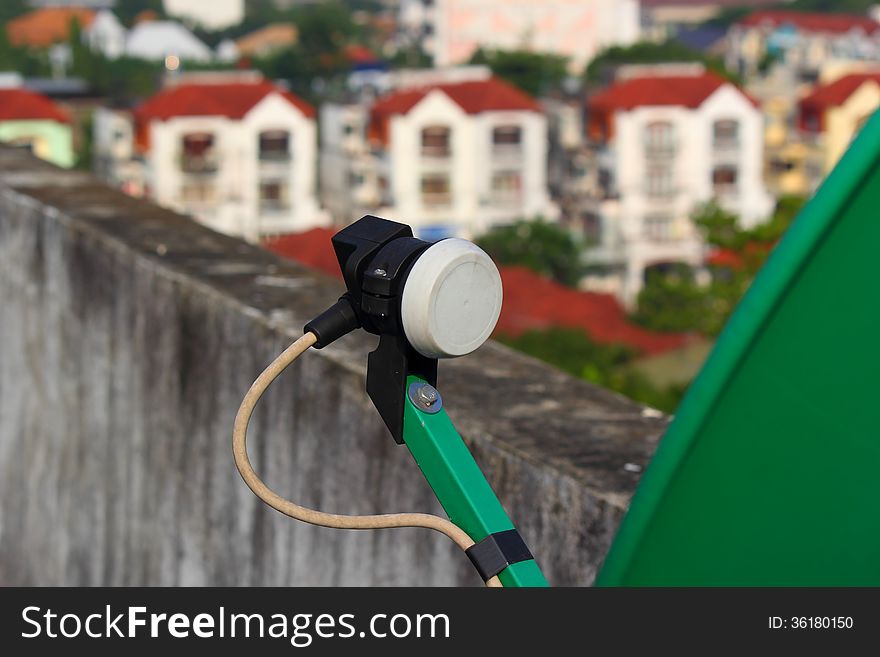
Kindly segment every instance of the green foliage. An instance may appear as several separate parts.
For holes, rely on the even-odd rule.
[[[740,263],[736,267],[715,268],[709,285],[701,285],[687,265],[680,265],[665,271],[660,270],[650,271],[637,303],[637,309],[633,316],[633,320],[653,330],[670,331],[695,331],[708,336],[715,336],[721,331],[775,244],[782,236],[804,203],[804,198],[789,196],[780,199],[773,215],[768,221],[746,230],[739,227],[737,216],[725,210],[713,201],[705,204],[696,210],[692,218],[701,231],[708,244],[731,254]]]
[[[50,72],[48,60],[45,52],[33,52],[27,49],[15,47],[10,44],[5,26],[0,25],[0,71],[14,71],[25,77],[38,76],[46,76]]]
[[[30,10],[26,0],[3,0],[0,3],[0,26],[5,27],[5,23],[10,20]],[[5,29],[2,29],[5,37]]]
[[[678,386],[662,389],[653,385],[644,377],[626,367],[638,354],[627,346],[598,344],[582,331],[576,329],[554,328],[543,331],[529,331],[517,337],[499,336],[498,340],[517,350],[539,359],[573,375],[601,386],[609,388],[638,401],[668,412],[673,412],[683,394],[685,388]]]
[[[575,286],[582,275],[581,252],[579,245],[569,232],[554,224],[538,219],[531,221],[520,221],[511,226],[496,227],[475,241],[497,262],[503,265],[521,265],[547,276],[565,285]]]
[[[143,11],[154,11],[160,18],[165,16],[163,4],[163,0],[121,0],[115,4],[113,10],[119,20],[124,24],[130,26],[133,24],[135,18]]]
[[[488,66],[494,74],[533,96],[540,96],[560,86],[567,75],[568,58],[561,56],[524,51],[486,50],[478,49],[470,59],[470,64],[479,64]]]
[[[876,0],[794,0],[785,5],[785,9],[800,11],[829,12],[865,15],[871,7],[877,4]]]
[[[707,69],[738,84],[741,82],[740,78],[726,68],[720,58],[700,53],[672,39],[662,43],[640,42],[627,46],[613,46],[602,51],[587,65],[584,75],[588,83],[600,83],[611,68],[626,64],[646,64],[680,62],[696,62],[703,63]]]

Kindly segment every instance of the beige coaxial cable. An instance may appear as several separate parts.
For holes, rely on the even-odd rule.
[[[300,521],[324,527],[344,529],[375,529],[405,527],[421,527],[438,531],[453,540],[463,551],[474,545],[474,540],[461,528],[448,520],[432,514],[418,513],[400,513],[373,515],[347,515],[326,513],[299,505],[282,497],[267,486],[253,468],[247,453],[247,428],[255,406],[271,383],[292,363],[318,340],[315,334],[308,332],[298,339],[280,354],[256,379],[246,394],[236,414],[233,430],[233,450],[236,467],[247,485],[263,502],[283,514]],[[502,587],[499,577],[493,576],[485,584],[490,587]]]

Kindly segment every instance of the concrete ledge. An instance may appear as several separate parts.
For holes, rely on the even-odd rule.
[[[17,150],[0,148],[0,465],[0,585],[427,585],[480,584],[469,563],[444,537],[419,529],[360,532],[316,528],[291,521],[259,504],[234,471],[230,445],[232,420],[240,399],[259,370],[301,332],[303,324],[338,298],[339,283],[243,242],[214,233],[183,217],[107,188],[85,174],[56,169]],[[666,425],[666,418],[490,342],[471,357],[441,364],[439,385],[450,413],[553,585],[591,584],[639,477]],[[338,513],[365,513],[440,509],[405,449],[394,444],[363,391],[366,356],[376,339],[359,333],[304,358],[278,381],[257,410],[251,429],[251,455],[267,482],[296,501]]]

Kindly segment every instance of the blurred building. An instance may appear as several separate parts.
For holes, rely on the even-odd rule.
[[[0,141],[28,150],[38,157],[63,167],[71,167],[74,163],[70,117],[65,111],[45,96],[16,86],[6,87],[0,86]]]
[[[707,22],[719,16],[723,11],[733,8],[737,9],[781,4],[779,0],[640,0],[642,23],[642,38],[662,41],[673,37],[678,38],[683,29],[699,26],[708,27]]]
[[[762,115],[754,100],[735,85],[695,64],[623,67],[616,82],[588,100],[587,135],[593,150],[587,193],[582,200],[582,225],[589,243],[588,258],[595,271],[589,286],[616,293],[626,304],[634,303],[649,268],[673,263],[702,264],[703,243],[690,217],[697,204],[714,199],[738,216],[745,228],[767,219],[774,205],[762,182],[763,136]]]
[[[263,236],[303,230],[325,222],[315,195],[316,134],[314,109],[301,99],[252,73],[185,75],[132,111],[102,110],[95,114],[94,142],[96,173],[134,195],[147,195],[163,205],[192,215],[213,229],[257,242]]]
[[[803,79],[816,81],[820,67],[830,60],[880,60],[880,23],[868,16],[856,16],[845,14],[803,12],[780,10],[762,10],[750,14],[733,25],[728,33],[726,63],[729,68],[747,77],[757,75],[774,62],[781,62],[795,70]]]
[[[158,20],[140,21],[129,31],[126,42],[126,56],[157,61],[173,57],[179,62],[210,62],[213,58],[213,51],[182,24],[174,21]]]
[[[861,128],[880,106],[880,64],[872,71],[845,75],[829,83],[817,86],[812,93],[799,102],[799,126],[806,140],[815,145],[819,152],[821,165],[820,176],[824,177],[831,171]],[[813,181],[814,186],[819,182]]]
[[[295,24],[289,23],[272,23],[239,38],[234,42],[239,56],[264,58],[291,47],[298,42],[298,30]]]
[[[163,0],[163,7],[166,14],[180,18],[209,30],[220,30],[239,24],[244,18],[244,0]]]
[[[411,224],[420,236],[430,240],[451,236],[474,237],[494,226],[540,215],[552,219],[558,213],[549,198],[546,179],[547,123],[536,100],[497,78],[455,79],[461,72],[453,72],[451,80],[439,81],[439,71],[426,72],[421,85],[398,83],[396,90],[373,103],[330,103],[321,108],[321,193],[323,202],[338,222],[346,223],[368,211]]]
[[[399,24],[401,45],[416,44],[433,57],[436,67],[465,63],[478,48],[497,49],[521,49],[557,54],[570,57],[573,71],[579,71],[599,51],[608,46],[629,44],[639,40],[639,0],[545,0],[538,2],[531,0],[400,0]]]
[[[58,43],[67,42],[70,38],[71,28],[75,21],[86,36],[90,27],[95,20],[97,12],[91,9],[83,7],[43,7],[23,14],[7,22],[5,27],[8,40],[12,46],[34,49],[44,49]]]

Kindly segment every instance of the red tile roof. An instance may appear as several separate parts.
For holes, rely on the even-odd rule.
[[[263,245],[269,250],[280,255],[296,260],[305,265],[341,279],[342,277],[338,262],[331,244],[331,239],[337,231],[333,229],[323,228],[315,228],[302,233],[284,235],[267,240]]]
[[[252,82],[220,83],[216,84],[202,83],[180,84],[161,91],[142,104],[135,112],[139,120],[164,120],[179,116],[223,116],[234,119],[241,119],[266,96],[274,92],[279,94],[300,110],[308,117],[315,117],[315,110],[311,105],[289,92],[284,91],[268,81]]]
[[[501,79],[493,78],[485,80],[432,85],[394,92],[378,100],[372,108],[373,113],[379,115],[406,114],[420,101],[432,91],[437,90],[442,92],[469,114],[476,114],[488,111],[505,110],[541,111],[539,105],[532,97]]]
[[[42,95],[28,90],[17,88],[0,89],[0,121],[23,120],[51,120],[62,123],[70,123],[70,117],[65,111],[48,98]]]
[[[801,12],[790,10],[764,10],[754,12],[741,19],[737,24],[752,27],[758,27],[764,25],[769,25],[775,28],[781,25],[792,25],[803,31],[831,33],[845,33],[857,28],[871,34],[880,29],[880,23],[871,18],[863,16],[835,13]]]
[[[858,89],[866,82],[874,82],[880,85],[880,71],[871,73],[858,73],[846,75],[830,83],[818,86],[807,96],[800,101],[801,107],[822,108],[841,105]]]
[[[501,267],[500,271],[504,288],[504,303],[495,333],[516,336],[528,330],[540,330],[556,327],[581,329],[598,342],[608,344],[624,344],[644,354],[651,355],[683,347],[690,339],[687,335],[654,333],[631,323],[621,305],[612,295],[576,291],[549,280],[524,267]],[[269,250],[339,278],[341,274],[330,240],[335,230],[316,228],[304,233],[287,235],[267,241],[265,245]]]
[[[652,355],[683,347],[689,340],[689,336],[682,334],[655,333],[630,322],[624,309],[613,295],[578,291],[563,286],[522,267],[501,267],[500,271],[504,289],[504,301],[496,332],[503,335],[517,336],[529,330],[540,330],[555,327],[581,329],[597,342],[607,344],[621,344],[632,348],[643,354]]]
[[[731,82],[710,71],[699,75],[679,75],[634,77],[617,81],[606,89],[592,96],[587,102],[592,111],[627,110],[643,106],[682,106],[690,108],[697,108],[720,87]],[[753,104],[757,105],[757,101],[740,89],[740,90]]]
[[[26,47],[43,48],[68,39],[70,34],[70,28],[74,20],[78,21],[80,28],[85,28],[91,25],[96,15],[94,11],[85,8],[75,7],[46,7],[29,12],[7,22],[6,27],[7,34],[10,44],[17,47]]]
[[[406,114],[431,92],[437,90],[442,92],[469,114],[477,114],[488,111],[515,110],[540,112],[540,106],[532,97],[506,82],[497,78],[493,77],[485,80],[432,85],[393,92],[378,100],[371,109],[369,132],[369,138],[385,143],[388,141],[388,123],[391,116],[398,114]]]

